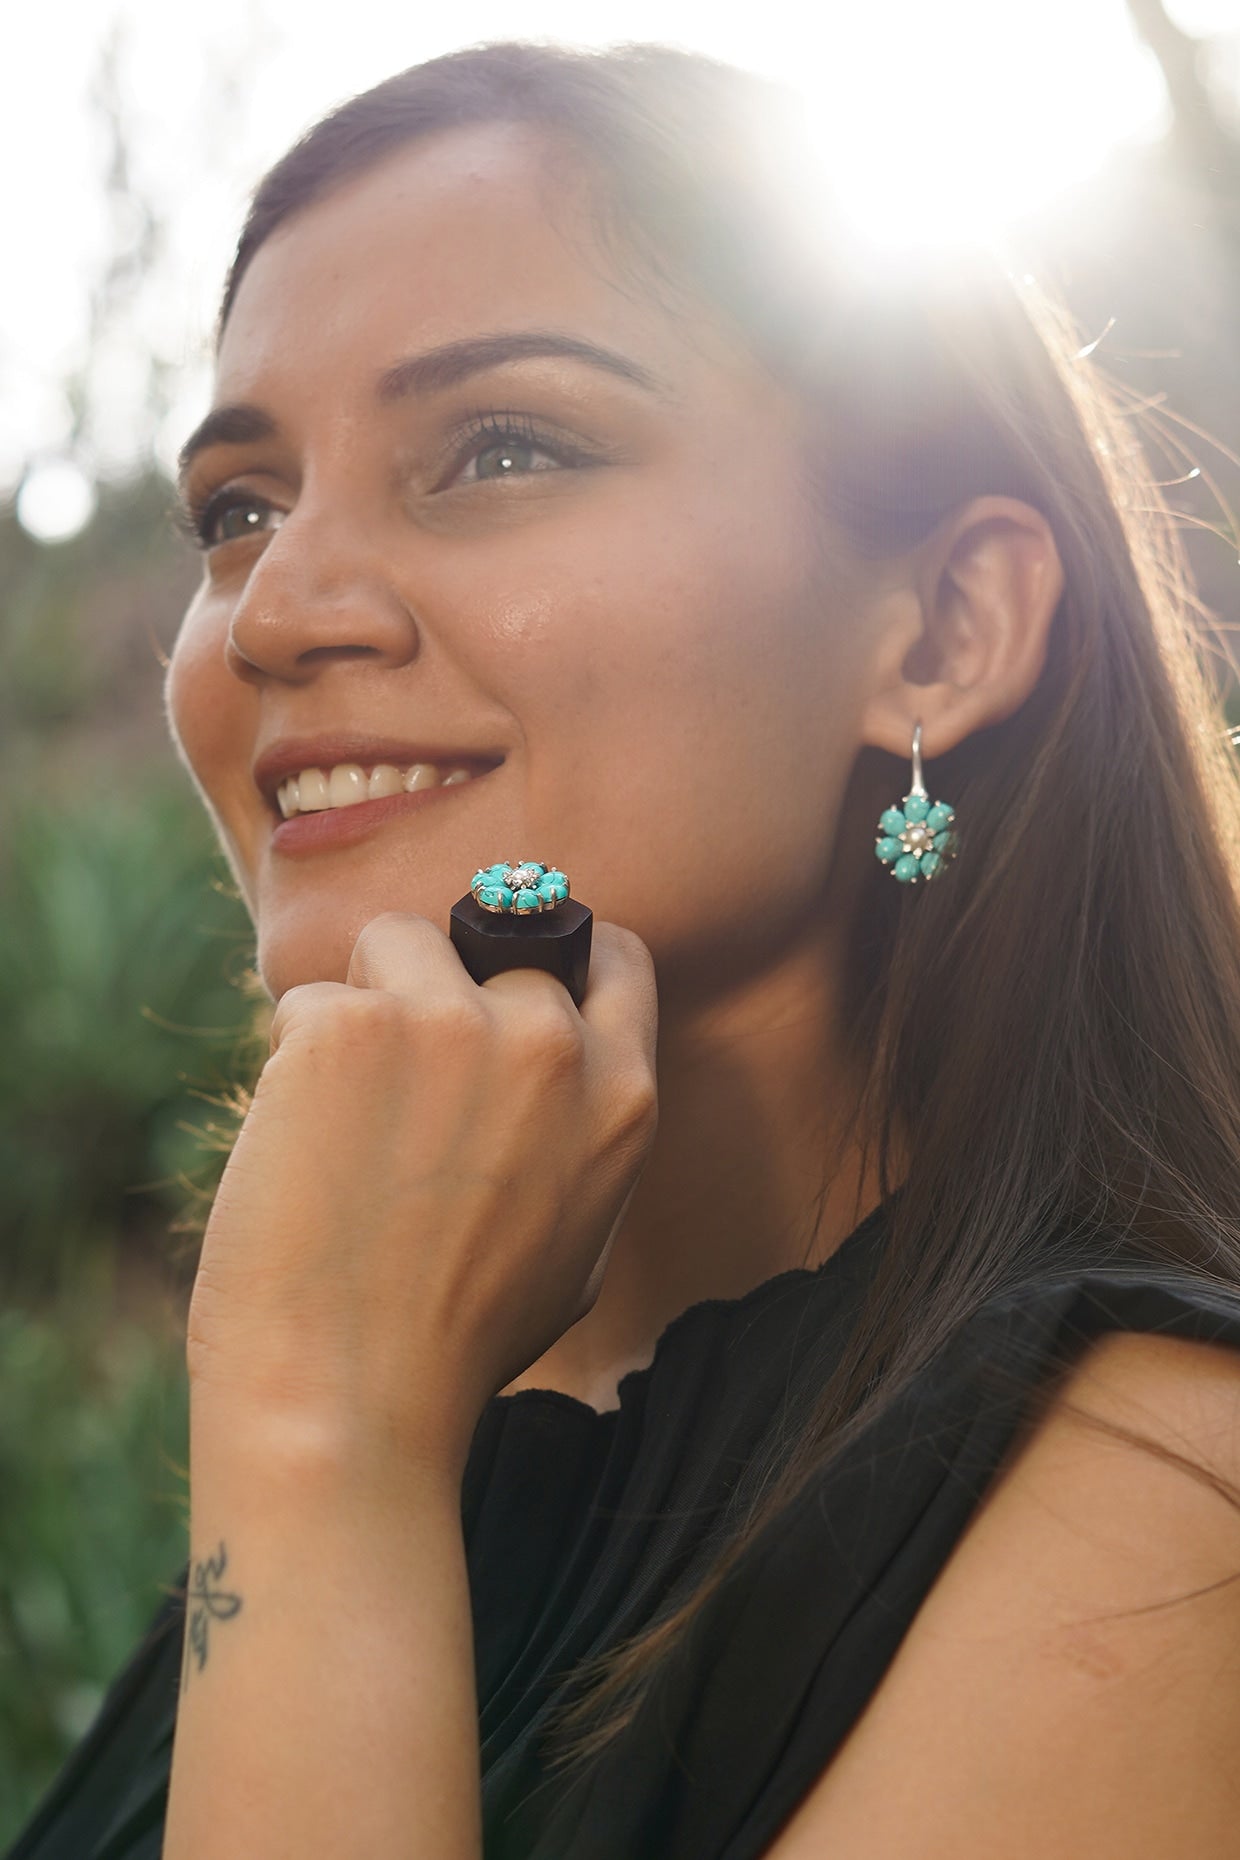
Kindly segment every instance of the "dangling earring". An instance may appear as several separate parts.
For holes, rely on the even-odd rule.
[[[928,880],[940,873],[956,853],[955,816],[953,807],[943,802],[931,802],[922,778],[921,749],[921,720],[916,721],[912,742],[912,780],[910,790],[899,807],[890,805],[881,815],[877,829],[876,855],[902,884],[916,883],[920,876]]]

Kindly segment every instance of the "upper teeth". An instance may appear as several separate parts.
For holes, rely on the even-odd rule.
[[[417,763],[403,770],[393,765],[381,764],[368,771],[357,763],[334,765],[329,771],[313,767],[288,778],[276,791],[281,814],[286,818],[301,812],[321,811],[434,786],[456,784],[469,780],[472,771],[458,767],[443,775],[435,764]]]

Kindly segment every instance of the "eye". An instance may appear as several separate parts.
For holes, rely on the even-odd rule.
[[[475,470],[474,476],[478,480],[507,477],[534,469],[546,469],[546,466],[532,466],[529,462],[530,455],[550,456],[545,450],[525,440],[518,439],[514,441],[492,441],[471,456]],[[467,472],[464,476],[466,483],[471,481]]]
[[[537,472],[570,468],[593,462],[581,449],[540,431],[528,416],[507,414],[486,414],[477,418],[470,428],[450,482],[454,485],[496,482]]]
[[[224,489],[212,496],[200,508],[189,510],[189,521],[194,540],[205,550],[247,536],[265,533],[279,525],[285,514],[258,494],[238,489]]]

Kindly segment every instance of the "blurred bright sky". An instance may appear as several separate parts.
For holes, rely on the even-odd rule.
[[[504,0],[465,0],[425,12],[382,0],[226,0],[196,8],[169,0],[68,0],[40,7],[26,2],[6,18],[6,54],[0,74],[0,222],[7,285],[0,297],[0,495],[10,493],[26,468],[41,467],[44,488],[28,482],[21,515],[35,534],[69,533],[89,510],[89,493],[60,462],[70,424],[62,383],[80,361],[89,324],[88,291],[109,241],[99,177],[103,151],[86,99],[103,44],[120,25],[119,85],[132,131],[136,184],[170,216],[170,248],[153,287],[141,293],[95,369],[108,438],[90,464],[104,476],[135,464],[135,403],[149,352],[168,365],[176,401],[157,449],[166,458],[201,411],[210,387],[205,353],[214,303],[249,189],[267,164],[326,107],[383,76],[434,54],[493,37],[551,38],[592,45],[651,38],[695,47],[796,83],[816,105],[823,148],[860,228],[893,254],[908,240],[967,238],[1002,228],[1004,220],[1052,200],[1099,166],[1120,141],[1151,139],[1167,127],[1165,95],[1157,64],[1136,39],[1122,0],[821,0],[813,10],[780,2],[736,9],[684,0]],[[1240,71],[1240,0],[1170,0],[1173,19],[1198,37],[1227,33],[1231,72]]]

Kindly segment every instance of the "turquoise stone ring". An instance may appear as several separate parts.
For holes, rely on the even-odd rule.
[[[519,915],[552,910],[570,898],[569,881],[563,872],[542,862],[524,860],[515,862],[499,862],[476,871],[470,886],[471,895],[481,908],[492,913],[511,913]]]
[[[524,860],[494,864],[476,871],[469,891],[451,907],[449,929],[451,940],[466,971],[480,985],[514,967],[541,969],[562,983],[579,1009],[587,987],[593,920],[591,909],[569,895],[569,881],[561,869],[542,862]]]

